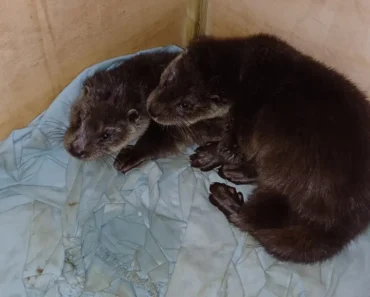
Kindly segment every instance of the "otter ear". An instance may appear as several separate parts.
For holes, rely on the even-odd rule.
[[[138,120],[139,116],[138,111],[136,109],[132,109],[130,110],[129,110],[127,114],[127,119],[128,117],[129,122],[134,123]]]
[[[82,87],[82,91],[84,95],[85,95],[91,92],[94,85],[94,79],[93,77],[89,77],[83,82]]]
[[[87,95],[91,90],[91,87],[88,85],[83,85],[82,90],[83,95]]]

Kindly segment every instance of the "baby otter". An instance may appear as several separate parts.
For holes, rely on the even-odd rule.
[[[170,52],[157,52],[155,53],[141,53],[121,63],[118,67],[108,70],[99,71],[90,77],[84,82],[81,94],[71,108],[69,127],[64,136],[64,146],[71,155],[83,161],[93,160],[105,156],[112,156],[119,151],[119,153],[114,162],[114,168],[124,173],[146,160],[167,156],[178,152],[186,146],[194,143],[203,144],[210,140],[220,139],[223,119],[216,119],[201,121],[189,127],[164,127],[151,120],[146,109],[147,98],[151,91],[157,86],[162,70],[180,53]],[[134,140],[138,140],[135,146],[129,145]]]
[[[152,92],[148,101],[148,110],[156,122],[168,125],[181,121],[193,124],[199,121],[228,114],[229,124],[221,141],[202,147],[191,157],[193,166],[213,168],[221,157],[224,163],[220,170],[222,176],[238,183],[256,182],[256,188],[247,201],[233,188],[217,182],[210,187],[210,201],[224,213],[229,221],[244,231],[248,232],[272,255],[281,260],[302,263],[313,263],[328,259],[335,255],[367,228],[370,220],[370,107],[364,94],[351,82],[336,71],[300,52],[287,43],[272,35],[259,34],[244,38],[222,39],[206,37],[193,41],[185,52],[172,61],[163,73],[158,87]]]

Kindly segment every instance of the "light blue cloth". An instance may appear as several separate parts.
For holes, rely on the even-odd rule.
[[[104,62],[91,67],[78,76],[55,100],[49,108],[26,128],[15,131],[0,144],[0,297],[46,296],[145,297],[151,296],[186,297],[244,296],[279,297],[327,296],[360,297],[370,296],[370,233],[364,235],[339,256],[325,264],[310,266],[293,265],[277,262],[266,254],[250,236],[241,233],[229,225],[224,217],[208,200],[208,190],[210,182],[221,180],[215,172],[203,173],[190,167],[188,159],[189,150],[180,156],[148,162],[124,175],[116,172],[112,166],[101,161],[84,163],[69,157],[61,145],[61,129],[68,123],[69,107],[79,93],[82,81],[97,70],[115,66],[126,56]],[[176,46],[152,49],[178,51]],[[238,187],[243,193],[248,194],[250,187]]]

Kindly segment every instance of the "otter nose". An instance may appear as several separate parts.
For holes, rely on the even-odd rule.
[[[70,151],[72,155],[78,158],[84,158],[86,155],[86,151],[84,150],[75,143],[74,142],[71,146],[71,150]]]
[[[159,117],[161,113],[159,108],[154,108],[152,104],[150,107],[149,105],[148,111],[150,116],[154,118],[158,117],[158,115]]]

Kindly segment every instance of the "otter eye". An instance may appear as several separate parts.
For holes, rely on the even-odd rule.
[[[105,132],[102,136],[102,139],[105,140],[109,138],[110,136],[110,134],[106,132],[106,134]]]
[[[75,122],[78,126],[81,125],[82,121],[82,115],[80,111],[79,113],[77,113],[75,118]]]
[[[112,93],[109,91],[107,91],[104,95],[105,98],[108,99],[112,96]]]
[[[187,103],[181,103],[180,106],[181,109],[187,110],[191,109],[192,105]]]
[[[87,96],[90,91],[90,87],[86,85],[84,86],[83,87],[83,91],[82,89],[83,95],[85,95],[86,97],[86,94]]]

